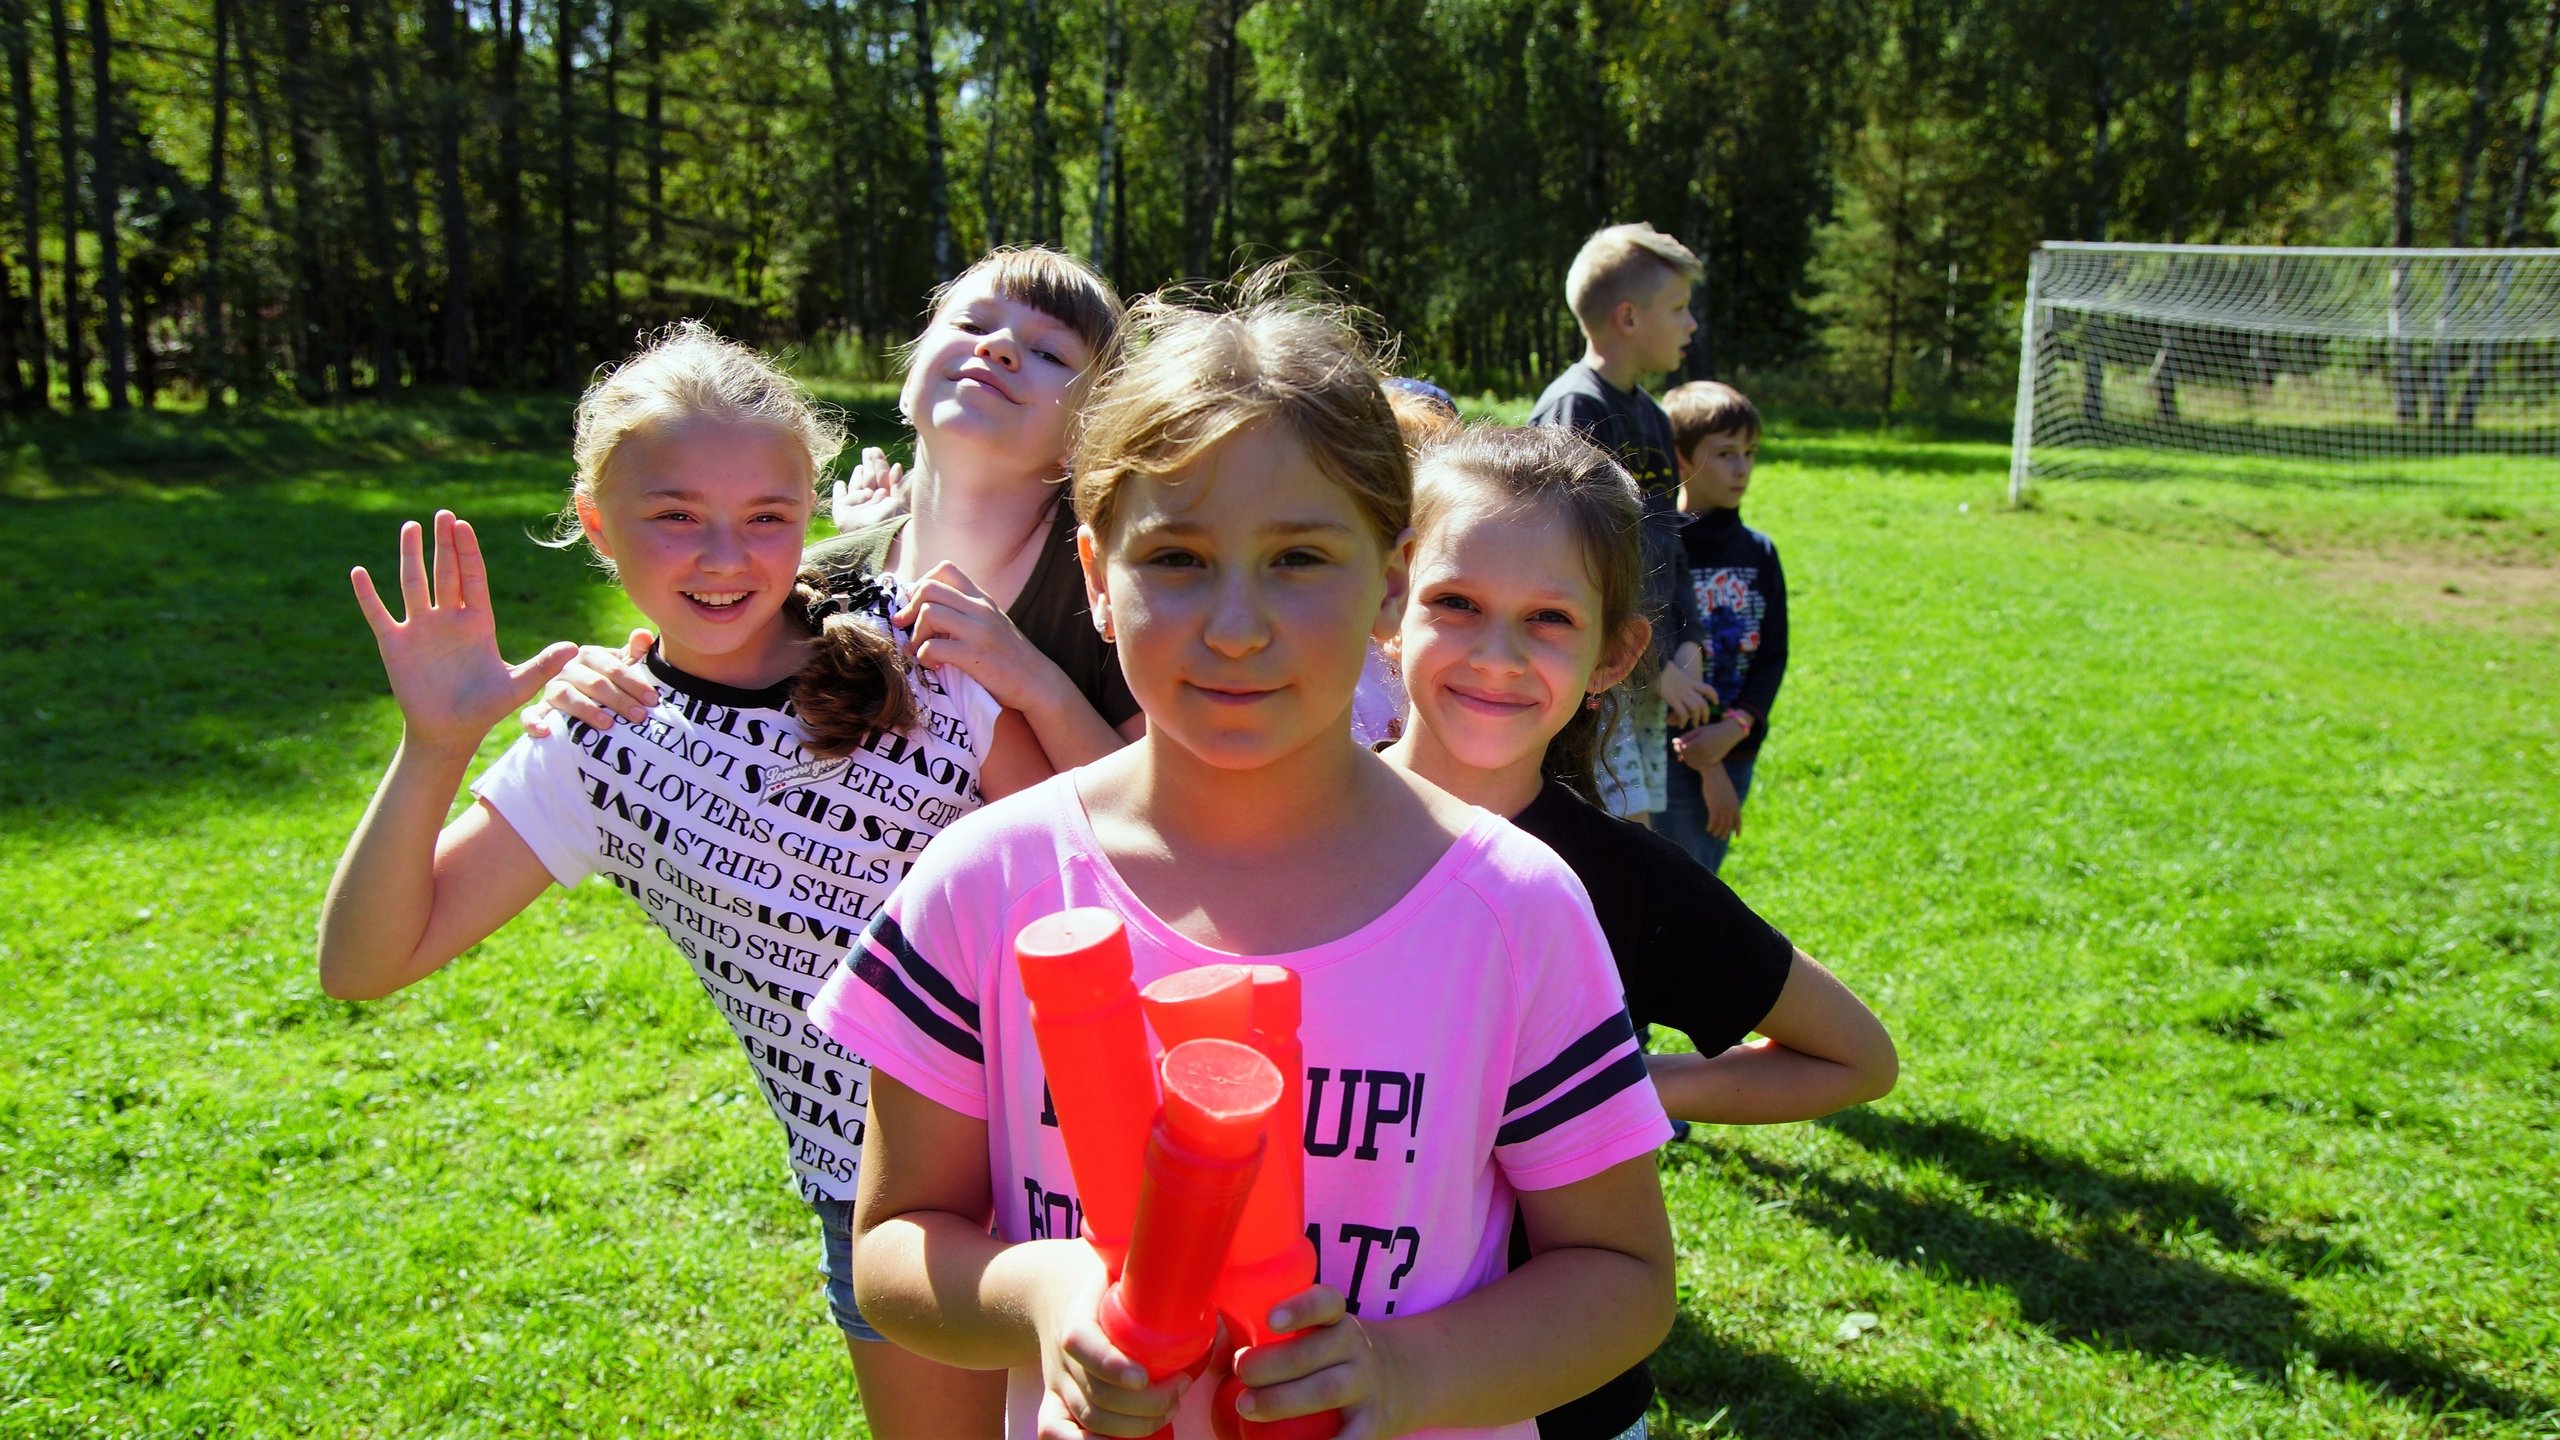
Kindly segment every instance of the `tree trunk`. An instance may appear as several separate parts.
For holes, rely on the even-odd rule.
[[[201,302],[201,353],[198,368],[208,410],[219,411],[227,407],[229,367],[225,329],[224,239],[230,208],[226,178],[230,85],[229,66],[230,0],[212,0],[211,21],[213,52],[205,254]]]
[[[620,301],[619,277],[623,262],[622,197],[620,186],[620,165],[624,146],[623,117],[619,108],[619,87],[628,0],[606,0],[606,49],[603,70],[604,96],[604,143],[601,277],[604,283],[604,319],[612,341],[620,343],[625,323]]]
[[[937,283],[952,276],[948,182],[940,114],[934,41],[935,31],[929,0],[912,0],[916,78],[922,112],[927,163],[928,204],[934,273]]]
[[[326,367],[329,356],[342,350],[326,302],[332,290],[325,278],[316,217],[321,201],[318,168],[318,137],[312,126],[310,61],[311,19],[307,0],[279,0],[279,19],[284,39],[283,93],[286,107],[289,187],[292,195],[295,284],[295,358],[298,381],[305,399],[315,399],[327,391]]]
[[[17,196],[21,234],[29,280],[22,318],[29,364],[29,384],[20,394],[21,405],[42,410],[50,405],[51,371],[48,354],[49,338],[43,308],[44,269],[41,254],[42,232],[36,140],[37,126],[25,0],[7,0],[6,14],[0,14],[8,50],[15,134]]]
[[[369,0],[347,0],[345,8],[349,31],[350,82],[358,134],[370,293],[373,383],[379,393],[399,389],[405,313],[398,292],[393,266],[400,247],[394,227],[383,160],[385,146],[376,119],[374,91],[377,78],[369,29]]]
[[[245,12],[233,9],[231,16],[242,84],[240,96],[251,124],[261,222],[268,236],[288,234],[291,222],[279,198],[275,158],[274,129],[268,105],[268,86],[262,84],[258,47],[258,22],[263,12],[255,8]],[[264,380],[270,368],[263,285],[256,282],[266,272],[261,268],[249,271],[253,283],[246,302],[235,311],[240,321],[243,364],[230,372],[240,381]]]
[[[77,99],[70,62],[63,0],[50,0],[49,12],[57,108],[57,144],[63,200],[60,213],[63,250],[62,294],[65,370],[70,408],[75,412],[88,407],[87,370],[81,330],[84,317],[79,277],[78,238],[82,207],[77,155],[78,143]]]
[[[1221,241],[1221,223],[1230,205],[1236,86],[1236,44],[1242,0],[1209,0],[1211,23],[1203,92],[1203,150],[1190,225],[1190,241],[1187,270],[1195,277],[1207,278]]]
[[[854,112],[845,30],[847,22],[841,0],[827,0],[818,16],[829,88],[829,110],[825,124],[831,195],[832,251],[841,299],[840,318],[850,327],[857,310],[859,283],[856,238],[858,200],[851,174],[847,145],[860,128]]]
[[[437,188],[444,267],[441,374],[447,384],[461,387],[470,383],[469,321],[471,233],[461,162],[462,99],[465,80],[453,0],[426,0],[426,31],[435,87],[430,112],[435,131]]]
[[[2541,139],[2555,72],[2555,59],[2560,59],[2560,0],[2551,0],[2546,9],[2536,65],[2536,92],[2518,154],[2499,243],[2511,249],[2521,241],[2530,198],[2538,177]],[[2474,425],[2496,359],[2497,343],[2492,339],[2478,347],[2455,423],[2468,430]],[[2513,264],[2502,263],[2490,311],[2489,328],[2494,332],[2503,317],[2513,284]]]
[[[1007,242],[1007,228],[997,192],[998,145],[1003,112],[1001,90],[1004,67],[1005,26],[1002,0],[991,0],[988,20],[978,45],[987,65],[978,82],[988,102],[983,155],[977,178],[981,220],[986,245],[991,249]]]
[[[2101,242],[2108,240],[2114,181],[2109,169],[2113,110],[2111,29],[2103,6],[2097,14],[2097,45],[2093,97],[2093,142],[2087,224],[2092,239]],[[2084,421],[2094,427],[2104,421],[2105,326],[2102,318],[2094,315],[2083,321],[2081,413]]]
[[[2188,203],[2193,167],[2190,161],[2191,101],[2196,60],[2196,0],[2180,0],[2178,16],[2179,37],[2179,72],[2172,100],[2169,135],[2176,159],[2170,171],[2171,225],[2169,239],[2174,243],[2185,243],[2188,230]],[[2174,325],[2165,325],[2151,371],[2157,419],[2173,425],[2179,418],[2179,332]]]
[[[564,389],[576,385],[581,284],[576,212],[577,204],[575,83],[574,55],[581,23],[576,0],[556,0],[553,42],[555,69],[555,185],[559,224],[554,381]]]
[[[108,403],[110,410],[121,411],[130,407],[128,341],[117,215],[120,194],[115,165],[116,135],[110,67],[111,39],[103,0],[88,0],[87,11],[94,111],[92,193],[100,252],[101,335],[107,364]]]
[[[643,61],[647,74],[644,96],[644,161],[646,172],[646,255],[643,264],[648,296],[653,303],[661,298],[664,278],[664,157],[663,80],[664,48],[663,23],[658,7],[650,6],[644,14],[642,36]],[[835,143],[840,150],[843,142],[840,136]]]
[[[1031,94],[1029,111],[1032,239],[1041,245],[1059,245],[1062,228],[1058,193],[1059,181],[1049,113],[1051,66],[1048,26],[1039,0],[1024,0],[1025,42],[1025,77]]]
[[[1101,116],[1089,253],[1092,262],[1118,283],[1123,275],[1114,246],[1117,231],[1110,221],[1118,184],[1118,106],[1122,80],[1122,49],[1124,40],[1118,0],[1105,0]]]
[[[2492,92],[2501,66],[2506,21],[2501,0],[2482,0],[2482,42],[2475,60],[2463,145],[2456,167],[2456,191],[2451,233],[2451,246],[2462,249],[2470,246],[2474,190],[2488,136]],[[2466,276],[2464,261],[2450,265],[2439,298],[2435,342],[2429,355],[2427,397],[2429,423],[2440,427],[2455,419],[2450,388],[2455,346],[2441,334],[2452,315],[2459,310]],[[2475,366],[2480,355],[2477,346],[2462,346]]]
[[[527,0],[505,0],[504,31],[499,43],[496,71],[499,171],[497,206],[500,237],[500,290],[498,301],[503,344],[499,348],[496,373],[504,384],[521,382],[528,342],[523,321],[525,212],[523,192],[524,158],[521,129],[522,104],[519,77],[525,50],[524,26]]]
[[[2412,170],[2413,136],[2411,129],[2412,73],[2407,54],[2406,34],[2398,36],[2399,54],[2390,112],[2389,140],[2392,164],[2392,247],[2407,248],[2414,244],[2414,182]],[[2420,399],[2407,325],[2409,283],[2406,264],[2395,262],[2389,271],[2388,363],[2396,417],[2401,426],[2415,425],[2421,421]],[[2398,19],[2403,28],[2408,20],[2404,12]]]

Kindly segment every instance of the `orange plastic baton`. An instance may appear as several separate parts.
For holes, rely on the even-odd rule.
[[[1113,1275],[1119,1273],[1137,1215],[1141,1168],[1157,1100],[1144,1024],[1132,978],[1132,962],[1121,920],[1107,909],[1088,907],[1059,912],[1025,925],[1014,945],[1049,1092],[1081,1201],[1083,1234],[1104,1257]]]
[[[1298,1037],[1301,1008],[1301,978],[1283,966],[1252,966],[1253,1044],[1281,1073],[1284,1091],[1267,1124],[1265,1161],[1250,1194],[1217,1291],[1217,1304],[1239,1346],[1266,1344],[1281,1338],[1268,1322],[1273,1306],[1315,1283],[1318,1257],[1304,1234],[1304,1154],[1302,1145],[1304,1056]],[[1236,1415],[1234,1407],[1243,1386],[1231,1375],[1221,1386],[1212,1409],[1219,1434],[1257,1440],[1330,1440],[1340,1430],[1341,1414],[1333,1411],[1275,1421],[1252,1421]]]
[[[1261,1165],[1267,1120],[1282,1098],[1281,1076],[1265,1057],[1248,1045],[1205,1038],[1175,1045],[1162,1060],[1163,1104],[1147,1143],[1143,1186],[1124,1270],[1101,1300],[1100,1326],[1115,1346],[1159,1380],[1189,1369],[1205,1357],[1215,1336],[1216,1316],[1209,1303],[1248,1191]]]

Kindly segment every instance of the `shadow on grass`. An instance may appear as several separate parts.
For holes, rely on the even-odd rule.
[[[1918,1391],[1901,1387],[1844,1385],[1815,1378],[1784,1358],[1739,1346],[1702,1330],[1685,1307],[1678,1313],[1672,1333],[1649,1362],[1662,1402],[1677,1419],[1695,1425],[1712,1425],[1714,1434],[1786,1440],[1841,1436],[1841,1440],[1918,1440],[1922,1437],[1974,1440],[1983,1434],[1959,1413]]]
[[[2176,1251],[2191,1239],[2207,1237],[2227,1251],[2266,1255],[2290,1273],[2306,1277],[2337,1268],[2378,1268],[2362,1250],[2271,1231],[2227,1191],[2197,1179],[2119,1174],[2021,1137],[1995,1135],[1959,1121],[1853,1112],[1823,1123],[1870,1149],[1937,1165],[1994,1200],[2012,1196],[2044,1209],[2047,1219],[2036,1227],[1878,1184],[1736,1153],[1750,1187],[1767,1199],[1785,1199],[1795,1215],[1879,1256],[1969,1285],[1996,1287],[2013,1296],[2023,1317],[2061,1338],[2168,1359],[2196,1356],[2220,1363],[2260,1384],[2283,1388],[2289,1364],[2303,1362],[2375,1389],[2510,1419],[2549,1416],[2553,1401],[2485,1381],[2436,1355],[2318,1326],[2301,1300],[2275,1284],[2222,1272]]]
[[[205,794],[242,807],[271,805],[384,764],[396,740],[396,722],[379,703],[388,693],[375,648],[351,596],[347,568],[361,562],[395,595],[397,525],[447,505],[475,522],[487,552],[503,651],[519,658],[552,638],[604,638],[614,601],[578,552],[545,549],[532,541],[565,490],[566,457],[555,452],[382,466],[296,479],[97,493],[37,501],[0,499],[0,683],[11,697],[10,722],[0,726],[0,825],[38,817],[62,823],[138,823]]]

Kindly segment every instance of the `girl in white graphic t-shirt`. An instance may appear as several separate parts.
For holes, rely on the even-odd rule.
[[[431,567],[418,523],[401,530],[402,619],[394,620],[362,567],[351,575],[405,721],[401,745],[337,868],[320,921],[319,960],[324,990],[341,998],[378,998],[423,978],[490,934],[552,885],[603,872],[642,903],[688,958],[746,1047],[790,1139],[803,1193],[833,1218],[831,1288],[875,1434],[914,1434],[994,1424],[988,1381],[880,1343],[852,1306],[847,1222],[868,1068],[801,1022],[810,992],[930,837],[960,813],[1047,776],[1050,766],[1027,723],[962,675],[917,673],[888,629],[889,591],[826,586],[801,560],[816,489],[844,438],[793,382],[752,352],[687,322],[591,387],[578,408],[570,519],[659,634],[657,679],[671,694],[647,723],[608,734],[580,727],[521,742],[480,779],[476,804],[449,825],[443,819],[481,741],[571,657],[565,643],[512,667],[498,652],[482,556],[468,523],[437,513]],[[793,1085],[824,1068],[825,1086]]]

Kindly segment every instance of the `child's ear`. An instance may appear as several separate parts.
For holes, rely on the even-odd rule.
[[[574,494],[574,504],[580,525],[586,539],[598,554],[609,560],[612,558],[601,521],[600,514],[592,494],[581,491]]]
[[[1625,680],[1644,655],[1652,640],[1652,626],[1644,616],[1629,616],[1619,627],[1586,685],[1586,692],[1595,695],[1602,694]]]
[[[1394,655],[1410,590],[1411,565],[1416,541],[1415,529],[1408,527],[1399,534],[1387,553],[1385,574],[1386,586],[1380,609],[1373,623],[1371,636]]]
[[[1639,323],[1639,306],[1634,300],[1626,300],[1619,303],[1611,313],[1612,328],[1621,335],[1631,335]]]
[[[1076,534],[1076,547],[1090,611],[1098,632],[1108,641],[1116,639],[1111,625],[1106,566],[1100,551],[1100,542],[1090,525],[1079,525]]]

